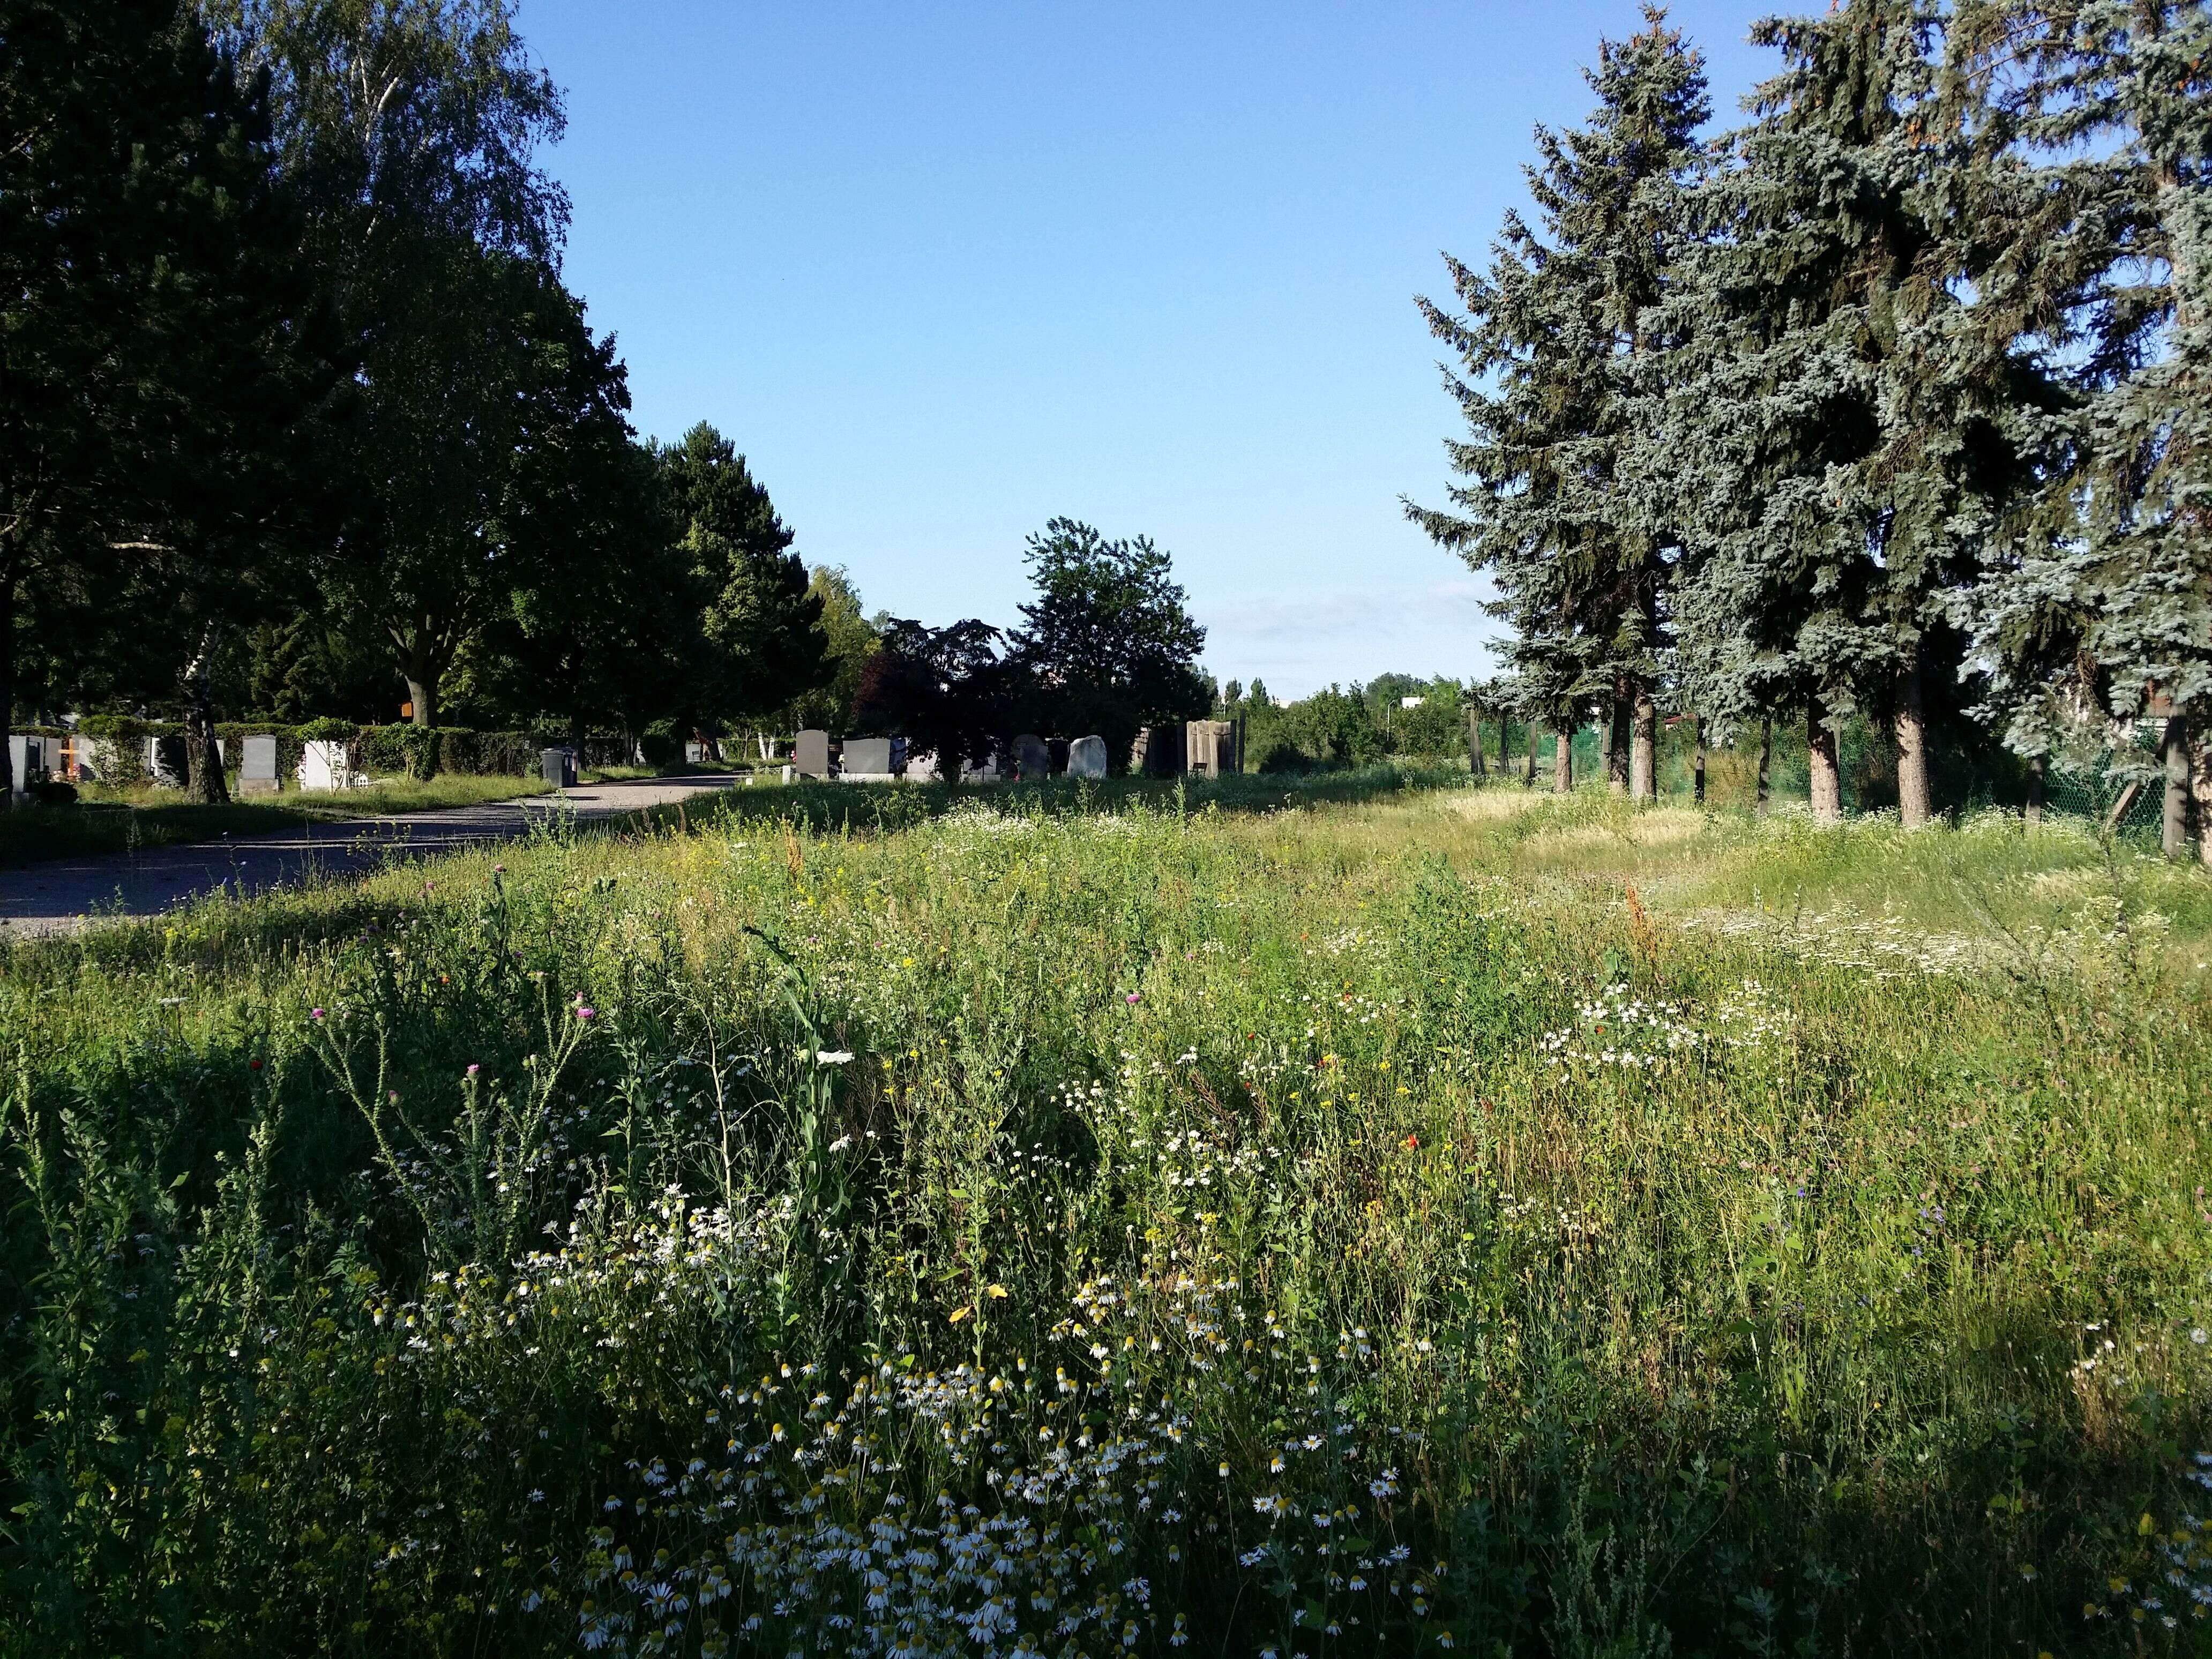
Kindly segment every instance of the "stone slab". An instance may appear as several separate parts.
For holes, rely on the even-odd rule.
[[[826,778],[830,775],[829,735],[825,730],[809,728],[799,732],[796,738],[793,757],[794,769],[800,777]]]

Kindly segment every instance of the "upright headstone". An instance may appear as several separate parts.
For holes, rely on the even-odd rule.
[[[273,735],[249,735],[244,738],[240,786],[240,794],[278,793],[279,786],[277,770],[277,738]]]
[[[889,781],[894,775],[892,763],[892,739],[882,738],[845,738],[841,757],[841,775],[850,781]]]
[[[179,736],[147,738],[146,770],[149,781],[161,787],[181,787],[186,780],[189,766],[185,738]]]
[[[334,791],[365,786],[367,780],[351,769],[344,742],[330,740],[312,740],[304,744],[301,761],[295,773],[302,791]]]
[[[1066,774],[1070,778],[1104,779],[1107,775],[1107,748],[1103,736],[1089,735],[1074,739],[1069,749]]]
[[[939,781],[940,775],[939,757],[933,753],[914,753],[910,751],[906,760],[902,775],[909,782],[924,783]]]
[[[1183,725],[1176,723],[1140,728],[1132,746],[1129,767],[1132,775],[1152,777],[1181,776],[1187,764],[1187,733]]]
[[[1186,726],[1187,770],[1195,776],[1218,777],[1238,770],[1235,721],[1209,720],[1191,721]]]
[[[7,739],[11,793],[18,796],[27,793],[32,779],[32,762],[36,739],[20,734],[9,733]]]
[[[1015,738],[1013,744],[1013,757],[1018,777],[1024,781],[1049,776],[1049,750],[1042,739],[1034,733],[1024,733]]]
[[[996,756],[993,756],[978,762],[963,761],[959,775],[962,783],[996,782],[1000,776]]]
[[[825,731],[810,728],[798,732],[794,747],[793,765],[800,777],[826,778],[830,775],[829,735]]]

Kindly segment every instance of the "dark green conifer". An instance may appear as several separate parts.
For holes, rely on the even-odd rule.
[[[1485,276],[1448,256],[1461,312],[1420,301],[1432,330],[1461,360],[1446,381],[1468,423],[1469,437],[1447,446],[1458,483],[1449,510],[1407,509],[1433,537],[1497,582],[1492,613],[1513,624],[1516,636],[1506,647],[1522,709],[1567,732],[1591,703],[1634,738],[1630,783],[1639,799],[1654,793],[1656,696],[1662,659],[1668,536],[1638,496],[1622,488],[1623,453],[1637,444],[1635,389],[1649,344],[1644,319],[1662,296],[1675,236],[1677,186],[1698,161],[1692,134],[1708,113],[1702,58],[1649,6],[1644,29],[1624,43],[1605,42],[1589,79],[1599,104],[1584,128],[1535,134],[1541,162],[1528,171],[1541,229],[1510,213]]]
[[[2212,725],[2212,15],[2201,0],[2143,0],[2075,5],[2000,1],[1963,10],[1954,30],[1959,63],[2033,187],[2006,227],[2006,268],[2028,298],[2022,333],[2057,363],[2073,398],[2040,423],[2042,488],[1992,541],[1972,611],[1981,652],[1996,670],[1984,712],[2003,722],[2007,741],[2036,764],[2075,738],[2100,747],[2110,720],[2159,721],[2166,851],[2181,852],[2193,806],[2199,855],[2212,862],[2212,775],[2204,745]]]
[[[1784,69],[1754,95],[1754,117],[1703,193],[1704,244],[1671,293],[1666,324],[1686,341],[1659,392],[1672,417],[1646,422],[1655,444],[1639,461],[1645,483],[1672,499],[1691,547],[1677,594],[1677,623],[1692,641],[1691,671],[1723,716],[1806,711],[1815,817],[1832,820],[1842,810],[1832,716],[1853,708],[1891,722],[1896,736],[1900,811],[1908,824],[1929,817],[1929,704],[1954,686],[1962,651],[1951,618],[1996,520],[2033,477],[2017,427],[2021,408],[2053,402],[2045,377],[2014,349],[2018,325],[2010,309],[1981,306],[1979,285],[1992,277],[1977,220],[2004,197],[2003,160],[1979,142],[1973,114],[1942,72],[1942,15],[1930,0],[1850,0],[1820,19],[1768,19],[1753,38],[1782,51]]]

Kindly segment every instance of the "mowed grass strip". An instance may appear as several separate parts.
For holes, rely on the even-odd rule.
[[[1372,779],[1370,800],[1092,792],[963,804],[849,791],[834,823],[807,791],[653,833],[537,838],[341,884],[12,951],[0,975],[0,1025],[11,1037],[0,1340],[9,1384],[6,1644],[50,1650],[946,1651],[2115,1652],[2189,1649],[2209,1577],[2193,1520],[2212,1363],[2205,879],[2073,829],[1984,818],[1936,835],[1668,811]]]

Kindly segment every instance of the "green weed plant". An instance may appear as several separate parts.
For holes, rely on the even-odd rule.
[[[1008,792],[985,803],[918,792],[787,791],[616,837],[563,833],[248,903],[218,903],[0,956],[8,1073],[0,1262],[0,1648],[20,1653],[1643,1655],[2202,1652],[2212,1280],[2205,881],[2088,833],[1985,816],[1939,834],[1664,810],[1385,775],[1297,790]]]

